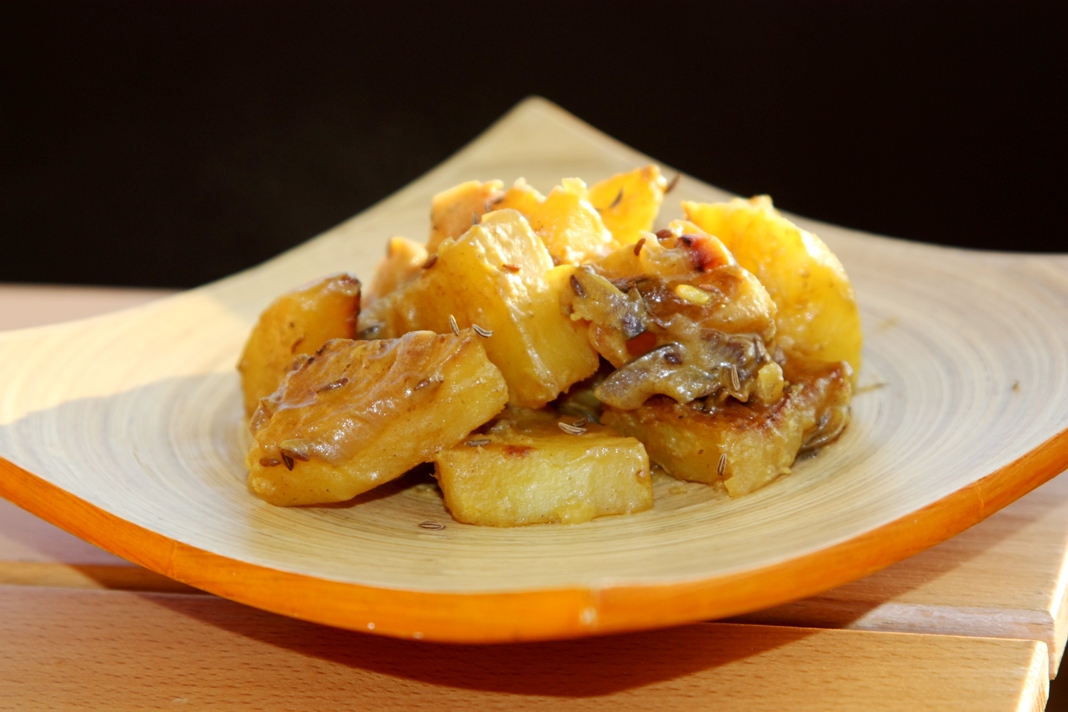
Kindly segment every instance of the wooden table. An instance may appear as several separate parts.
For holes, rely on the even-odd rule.
[[[0,500],[0,709],[196,709],[212,706],[258,709],[437,708],[529,709],[568,706],[581,709],[891,709],[1042,710],[1068,636],[1068,479],[1061,476],[952,540],[867,578],[814,597],[728,622],[704,623],[677,629],[566,642],[499,646],[451,646],[400,641],[327,628],[267,613],[202,593],[108,554]],[[17,286],[0,286],[0,330],[91,315],[161,297],[160,291]]]

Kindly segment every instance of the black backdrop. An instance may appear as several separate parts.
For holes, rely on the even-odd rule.
[[[0,280],[184,287],[206,282],[252,265],[343,220],[405,184],[446,157],[519,100],[538,93],[636,148],[720,187],[742,194],[769,192],[781,208],[840,224],[917,240],[991,248],[1068,251],[1063,199],[1068,119],[1068,31],[1059,4],[1027,2],[664,2],[412,3],[396,1],[376,3],[114,2],[4,3],[0,9]]]

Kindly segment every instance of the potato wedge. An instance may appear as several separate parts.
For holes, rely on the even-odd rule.
[[[606,227],[613,235],[617,243],[627,245],[637,242],[644,233],[652,229],[665,193],[666,182],[657,166],[651,165],[613,176],[596,184],[589,189],[588,199],[599,213]]]
[[[505,191],[500,201],[496,204],[495,209],[500,210],[510,209],[515,210],[526,216],[536,212],[545,200],[544,196],[526,182],[524,178],[519,178],[514,185]]]
[[[538,408],[553,399],[572,384],[592,374],[598,368],[598,356],[588,342],[584,326],[562,314],[558,289],[549,274],[553,269],[551,257],[524,217],[514,210],[502,210],[488,214],[458,240],[445,240],[438,248],[436,260],[408,285],[371,305],[361,319],[361,330],[388,339],[419,328],[447,334],[452,330],[451,317],[459,328],[477,325],[486,336],[484,343],[489,359],[500,368],[508,384],[511,403]]]
[[[250,417],[258,406],[260,399],[274,392],[299,355],[314,353],[328,340],[338,338],[353,338],[360,309],[361,284],[355,277],[349,274],[337,274],[307,284],[279,297],[262,313],[246,344],[238,365],[241,377],[245,412]]]
[[[496,415],[506,404],[507,388],[499,370],[486,358],[481,339],[468,329],[457,335],[414,332],[395,340],[364,341],[332,340],[290,375],[275,394],[263,400],[252,421],[254,443],[247,458],[249,490],[274,505],[298,505],[344,501],[399,476],[420,463],[429,461],[439,450],[453,446]]]
[[[788,372],[790,384],[779,402],[770,405],[741,403],[731,400],[707,413],[697,404],[681,405],[665,397],[655,397],[635,411],[605,407],[601,419],[622,434],[636,437],[644,443],[652,460],[678,479],[709,483],[723,482],[731,496],[740,496],[760,488],[787,472],[803,447],[819,447],[836,438],[848,422],[848,405],[852,390],[848,366],[843,362],[832,364],[814,362]]]
[[[465,523],[500,527],[555,522],[573,524],[587,521],[598,516],[636,512],[652,508],[653,497],[648,457],[642,444],[633,438],[620,436],[608,428],[583,421],[577,428],[573,417],[562,421],[571,433],[560,430],[554,417],[549,416],[548,422],[501,420],[485,434],[472,434],[464,443],[442,451],[435,457],[436,472],[446,503],[454,518]]]
[[[839,260],[818,237],[797,227],[778,213],[766,195],[747,200],[735,199],[728,203],[706,204],[684,202],[683,207],[687,218],[722,241],[742,266],[757,276],[777,305],[777,342],[788,355],[828,362],[847,361],[854,371],[854,383],[861,364],[862,335],[859,313],[851,284]]]
[[[377,266],[365,299],[365,304],[392,292],[416,278],[423,267],[427,264],[428,254],[424,246],[402,237],[392,237],[388,244],[386,258]]]
[[[576,264],[603,256],[618,246],[611,232],[607,229],[598,212],[589,201],[585,184],[580,179],[564,179],[559,187],[554,188],[545,199],[523,183],[506,192],[496,209],[515,209],[523,214],[541,239],[555,264]]]
[[[433,196],[431,210],[431,229],[426,248],[429,253],[434,253],[443,240],[461,236],[486,213],[496,209],[494,205],[501,200],[503,184],[498,180],[483,183],[476,181],[469,181]]]

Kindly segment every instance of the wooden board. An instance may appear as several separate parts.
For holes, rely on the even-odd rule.
[[[384,639],[288,619],[212,597],[0,587],[0,707],[22,709],[156,709],[163,708],[348,709],[567,709],[870,710],[1042,710],[1047,696],[1045,645],[1038,642],[702,623],[677,629],[574,641],[495,646],[453,646]]]
[[[626,518],[606,518],[583,526],[488,530],[452,524],[437,533],[420,530],[417,523],[443,515],[440,504],[398,489],[350,508],[280,510],[251,499],[243,487],[242,451],[245,445],[232,366],[250,322],[280,289],[345,265],[366,275],[390,233],[422,234],[429,195],[462,179],[524,175],[542,189],[568,174],[595,180],[647,160],[543,102],[530,101],[440,168],[362,216],[270,263],[226,281],[115,317],[6,336],[0,340],[0,359],[12,366],[0,379],[6,397],[0,410],[1,493],[47,519],[134,561],[187,583],[269,609],[338,625],[400,636],[479,641],[565,637],[660,626],[743,612],[808,595],[866,574],[945,539],[994,512],[1068,466],[1068,333],[1068,258],[990,255],[916,245],[804,222],[825,237],[852,275],[867,326],[868,346],[853,423],[840,443],[771,486],[749,497],[727,502],[705,487],[664,494],[653,511]],[[717,199],[723,193],[685,178],[675,196],[686,199]]]
[[[736,618],[739,622],[951,635],[965,635],[1042,640],[1050,651],[1050,677],[1056,676],[1068,636],[1068,476],[1059,476],[972,528],[943,543],[871,575],[811,597]]]

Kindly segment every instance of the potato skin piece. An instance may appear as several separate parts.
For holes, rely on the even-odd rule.
[[[605,426],[586,424],[582,434],[567,434],[558,427],[554,418],[548,416],[547,422],[498,423],[485,434],[473,434],[463,443],[438,453],[435,459],[436,473],[448,507],[454,518],[464,523],[502,527],[554,522],[581,523],[598,516],[644,511],[654,504],[648,457],[642,444],[633,438],[621,436]],[[567,425],[576,421],[571,418],[564,421]]]
[[[262,398],[274,392],[300,355],[315,353],[327,340],[338,338],[354,338],[361,301],[361,283],[354,275],[343,273],[329,276],[304,285],[277,298],[261,315],[250,335],[238,364],[242,382],[243,399],[246,416],[251,417]]]
[[[833,364],[811,363],[799,368],[796,364],[788,373],[791,384],[780,401],[771,405],[742,403],[732,400],[706,413],[699,403],[681,405],[663,396],[654,397],[637,410],[604,409],[601,420],[621,433],[635,437],[644,443],[652,460],[678,479],[708,483],[723,482],[732,498],[755,491],[789,470],[802,446],[821,446],[837,437],[848,421],[848,405],[852,390],[848,363]]]
[[[337,340],[328,342],[318,354],[288,376],[275,395],[263,400],[251,423],[255,440],[247,459],[249,488],[260,498],[277,505],[302,505],[344,501],[401,475],[419,463],[430,461],[436,452],[460,442],[469,432],[493,418],[507,403],[507,387],[499,370],[486,357],[481,338],[468,329],[457,335],[415,331],[395,340],[365,341]]]

